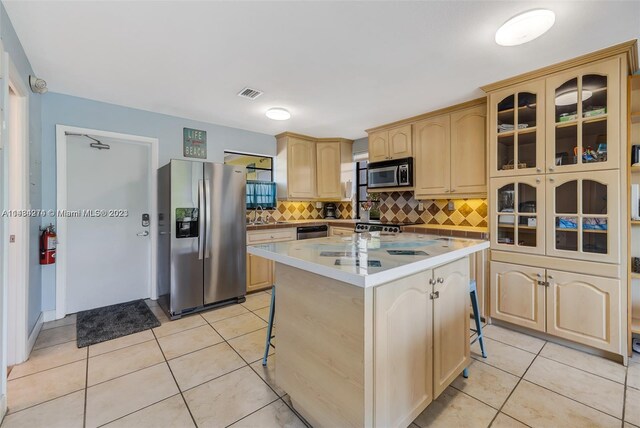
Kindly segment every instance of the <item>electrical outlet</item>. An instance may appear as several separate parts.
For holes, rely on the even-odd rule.
[[[454,211],[455,209],[455,204],[453,200],[450,200],[448,203],[448,210],[450,211]]]
[[[424,210],[424,206],[423,202],[419,202],[418,206],[418,210],[421,211],[423,211]]]
[[[15,243],[15,235],[10,235],[9,238],[9,242],[11,243]]]

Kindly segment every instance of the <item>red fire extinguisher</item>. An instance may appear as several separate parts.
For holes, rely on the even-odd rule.
[[[57,236],[54,230],[54,226],[51,224],[45,228],[42,232],[40,240],[40,265],[47,265],[55,263],[56,251]]]

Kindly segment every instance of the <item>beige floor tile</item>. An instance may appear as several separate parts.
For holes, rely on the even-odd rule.
[[[41,331],[37,338],[33,349],[35,350],[50,346],[72,341],[76,341],[76,325],[73,324]]]
[[[252,294],[246,296],[246,301],[241,304],[251,311],[259,309],[270,306],[271,300],[271,296],[269,293],[261,292],[256,293]]]
[[[231,305],[215,309],[205,312],[201,313],[203,318],[210,323],[213,323],[220,320],[248,313],[250,311],[240,304],[233,304]]]
[[[499,368],[517,376],[522,376],[535,357],[535,354],[523,350],[485,337],[485,346],[487,354],[487,358],[483,358],[480,350],[479,343],[475,342],[471,347],[471,356],[489,365]]]
[[[593,355],[549,342],[547,342],[539,355],[571,366],[606,378],[624,384],[626,368],[621,364]]]
[[[489,406],[453,388],[449,387],[416,418],[414,423],[423,428],[449,428],[453,427],[458,428],[487,428],[497,411]]]
[[[159,338],[158,341],[166,358],[169,359],[175,358],[188,353],[214,345],[223,341],[219,334],[209,325],[205,325],[170,335]]]
[[[64,396],[6,416],[2,423],[2,428],[23,428],[27,427],[68,428],[82,428],[84,420],[84,400],[85,398],[84,389]]]
[[[264,381],[268,383],[278,396],[283,396],[286,392],[277,385],[276,378],[275,368],[276,358],[276,354],[272,354],[274,355],[270,355],[267,361],[267,367],[263,367],[261,359],[251,364],[251,366],[254,370]]]
[[[528,426],[502,413],[499,413],[496,417],[491,425],[491,428],[526,428]]]
[[[627,374],[627,386],[640,390],[640,364],[634,364],[629,364]]]
[[[7,382],[7,386],[8,408],[11,413],[83,389],[85,387],[86,371],[86,360],[82,360],[62,366],[13,380]]]
[[[173,321],[169,321],[157,328],[153,329],[154,333],[158,338],[173,334],[189,329],[201,326],[207,323],[199,314],[190,315],[190,316]]]
[[[61,344],[32,351],[27,361],[21,364],[14,366],[9,376],[9,380],[15,379],[24,376],[77,361],[82,360],[87,358],[87,348],[77,348],[76,342],[71,341]]]
[[[620,421],[608,415],[536,385],[522,380],[503,408],[502,412],[532,427],[554,427],[573,428],[596,427],[620,427]]]
[[[253,312],[262,319],[266,322],[268,323],[270,311],[270,307],[266,307],[264,308],[258,309],[254,311]]]
[[[245,361],[251,363],[262,358],[265,350],[266,332],[266,328],[229,340],[229,344],[240,354]],[[270,355],[275,352],[271,346],[269,353]]]
[[[599,410],[621,419],[624,396],[624,385],[600,377],[566,365],[538,356],[526,374],[524,379]]]
[[[169,364],[179,386],[182,391],[186,390],[235,370],[245,365],[245,363],[231,347],[226,343],[222,343],[194,352],[190,353],[169,361]]]
[[[543,340],[495,325],[488,325],[482,329],[485,336],[503,343],[514,346],[529,352],[537,354],[543,346],[545,342]]]
[[[631,388],[627,388],[626,395],[626,399],[624,420],[629,423],[640,426],[640,391]]]
[[[635,425],[629,424],[628,422],[624,422],[623,427],[624,428],[639,428]]]
[[[632,354],[629,359],[629,364],[640,364],[640,353],[634,352],[632,352]]]
[[[254,412],[278,398],[271,390],[249,367],[245,367],[199,386],[184,393],[185,399],[199,427],[224,427]]]
[[[156,341],[149,341],[93,357],[89,359],[88,374],[88,387],[141,369],[155,365],[164,361],[162,353]]]
[[[515,376],[483,363],[478,361],[473,361],[469,367],[469,378],[465,379],[462,375],[455,379],[452,386],[481,401],[497,409],[499,409],[506,400],[518,382],[519,378]]]
[[[218,321],[210,324],[227,340],[261,329],[267,325],[264,320],[252,313],[249,313]]]
[[[77,316],[76,314],[70,314],[72,315],[68,315],[61,319],[43,323],[42,330],[47,330],[53,328],[75,324],[76,324]]]
[[[115,421],[103,426],[109,428],[156,428],[165,427],[186,428],[195,426],[188,410],[181,395],[178,394]]]
[[[234,428],[254,428],[258,427],[289,428],[306,428],[304,424],[281,399],[271,404],[250,415],[231,425]]]
[[[92,345],[89,346],[89,357],[93,357],[102,354],[120,349],[151,340],[155,340],[152,330],[146,330],[141,332],[129,335]]]
[[[90,428],[104,424],[163,400],[179,392],[168,367],[165,362],[115,379],[87,388],[86,419],[86,426]]]

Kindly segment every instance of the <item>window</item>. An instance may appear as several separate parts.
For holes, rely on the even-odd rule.
[[[225,164],[229,164],[243,166],[247,168],[246,209],[254,209],[260,206],[265,209],[275,209],[277,204],[276,191],[276,185],[273,179],[273,158],[266,156],[258,156],[229,152],[225,152]]]

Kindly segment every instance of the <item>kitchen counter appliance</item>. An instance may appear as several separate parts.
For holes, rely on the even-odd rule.
[[[300,240],[316,238],[327,237],[328,235],[328,226],[324,225],[319,226],[303,226],[297,227],[297,240]]]
[[[245,301],[246,285],[246,171],[244,167],[194,161],[173,160],[158,170],[158,206],[159,216],[158,273],[159,303],[172,320],[192,312],[233,302]]]
[[[368,164],[368,188],[404,187],[411,187],[413,184],[413,158],[409,158],[397,159],[371,163]]]
[[[336,204],[334,203],[325,203],[324,206],[324,212],[323,217],[326,219],[336,219]]]

